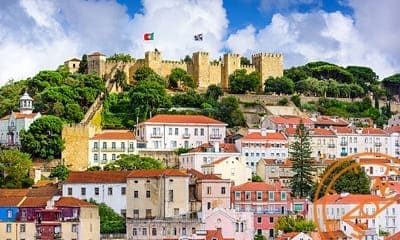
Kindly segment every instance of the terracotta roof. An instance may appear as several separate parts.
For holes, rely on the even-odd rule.
[[[386,164],[391,163],[391,160],[383,158],[360,158],[359,161],[360,164],[373,164],[384,165],[384,163],[386,167]]]
[[[246,182],[246,183],[232,187],[232,191],[269,191],[284,190],[288,190],[281,187],[280,184],[273,184],[275,185],[264,183],[266,182]]]
[[[57,186],[55,185],[47,185],[45,186],[37,187],[29,189],[29,190],[26,196],[29,197],[51,197],[57,194],[58,190]]]
[[[25,197],[19,196],[11,196],[7,197],[0,197],[0,207],[16,207],[21,203],[24,198]]]
[[[68,60],[65,62],[74,61],[81,61],[81,60],[77,58],[73,58]]]
[[[23,114],[23,113],[18,112],[14,112],[15,118],[18,119],[26,118],[31,119],[35,118],[38,113]],[[4,116],[3,118],[0,119],[3,120],[7,120],[9,119],[11,115],[6,115],[8,116]]]
[[[314,124],[320,125],[324,125],[341,126],[346,126],[350,124],[342,118],[339,118],[335,119],[335,117],[327,116],[318,116],[314,122]]]
[[[224,239],[220,230],[207,230],[206,236],[206,240],[215,240],[213,239],[220,240],[224,240]]]
[[[0,189],[0,197],[22,197],[26,196],[29,190],[30,189]]]
[[[126,131],[106,131],[95,135],[90,139],[94,140],[98,140],[115,139],[115,140],[122,139],[135,139],[135,137],[134,133],[128,130]]]
[[[307,125],[315,123],[309,118],[302,118],[298,116],[270,116],[269,119],[276,124],[293,124],[300,124],[301,120],[303,121],[303,124]]]
[[[400,231],[396,233],[395,234],[388,237],[384,238],[384,240],[399,240],[400,238]]]
[[[134,170],[129,173],[128,178],[142,178],[155,177],[159,177],[163,175],[166,176],[172,176],[183,177],[188,176],[187,174],[179,170],[175,169],[159,169],[155,170]]]
[[[348,127],[339,127],[333,126],[332,128],[336,133],[345,134],[352,134],[353,132],[352,128]]]
[[[275,133],[266,133],[265,137],[264,135],[263,137],[260,132],[252,132],[240,139],[243,140],[286,140],[286,138],[283,134],[279,132]]]
[[[97,206],[93,204],[86,201],[85,201],[71,197],[62,197],[57,201],[56,201],[54,205],[57,207],[59,206],[74,207],[95,207]]]
[[[235,144],[231,143],[221,143],[219,144],[220,152],[229,153],[239,153],[239,152],[236,147]],[[188,152],[206,152],[206,149],[210,148],[214,148],[214,146],[212,144],[208,143],[204,143],[195,148],[192,149]],[[223,148],[223,152],[222,150],[221,148]],[[215,153],[214,151],[213,153]]]
[[[333,133],[330,129],[322,128],[311,128],[313,129],[309,129],[309,135],[312,136],[335,136],[334,131]],[[296,134],[296,128],[286,128],[285,131],[288,135],[292,136]]]
[[[84,172],[71,172],[65,182],[66,183],[126,183],[127,176],[130,174],[130,171],[88,171]]]
[[[175,115],[159,114],[145,121],[147,123],[180,123],[207,124],[213,124],[228,125],[225,123],[217,120],[201,115]]]
[[[281,166],[290,167],[292,166],[292,162],[289,159],[281,160],[281,163],[279,163],[278,164],[277,159],[262,159],[264,160],[264,164],[267,165],[277,165]]]
[[[338,240],[346,237],[346,235],[340,230],[336,230],[338,231],[323,232],[319,232],[319,233],[321,240]]]
[[[393,127],[386,128],[385,131],[390,134],[395,132],[400,133],[400,126],[391,126]]]
[[[341,196],[340,194],[333,194],[331,195],[326,195],[318,200],[317,199],[316,203],[333,204],[359,204],[365,202],[374,202],[374,203],[387,201],[387,199],[381,197],[376,195],[364,194],[349,194],[345,196]]]
[[[92,52],[94,53],[87,55],[90,56],[107,56],[105,54],[98,52]]]
[[[358,134],[358,131],[360,131],[359,135],[360,134],[365,135],[387,135],[387,133],[383,130],[379,128],[359,128],[343,127],[339,127],[333,126],[332,128],[336,133],[345,134]]]
[[[204,174],[194,169],[187,169],[186,172],[188,174],[196,176],[197,179],[199,180],[208,179],[217,180],[221,180],[221,178],[213,174]]]
[[[20,206],[21,207],[45,207],[47,205],[47,201],[48,201],[53,197],[47,196],[49,197],[27,197]]]

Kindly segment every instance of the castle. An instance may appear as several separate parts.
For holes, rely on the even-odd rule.
[[[210,84],[215,84],[225,89],[229,87],[229,77],[235,70],[244,69],[249,73],[256,71],[260,73],[262,81],[266,80],[269,77],[283,77],[283,54],[260,53],[252,55],[252,65],[241,65],[239,54],[224,54],[222,61],[214,61],[210,62],[210,56],[208,52],[195,52],[192,56],[192,62],[162,60],[161,52],[157,51],[146,51],[144,59],[134,59],[128,62],[108,61],[103,53],[96,52],[88,55],[88,74],[94,73],[104,78],[108,77],[112,77],[111,75],[117,68],[122,70],[127,74],[128,83],[134,83],[133,77],[135,72],[139,67],[146,66],[151,68],[158,74],[165,78],[170,74],[172,69],[176,68],[180,68],[186,71],[193,77],[198,88],[207,88]],[[72,72],[78,71],[80,60],[75,58],[64,62],[65,66]]]

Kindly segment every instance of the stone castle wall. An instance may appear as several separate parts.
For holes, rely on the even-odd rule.
[[[192,54],[193,63],[188,63],[181,61],[163,60],[161,52],[155,51],[150,51],[145,53],[145,59],[134,59],[129,62],[121,64],[120,68],[122,68],[127,75],[128,83],[134,83],[133,77],[135,72],[139,67],[146,66],[151,68],[158,74],[165,78],[167,78],[173,68],[181,68],[188,72],[188,74],[192,75],[198,88],[207,88],[210,84],[215,84],[225,88],[229,88],[229,77],[235,70],[244,69],[249,73],[256,71],[260,73],[263,81],[270,77],[279,77],[283,76],[283,54],[258,53],[252,56],[252,65],[240,65],[240,54],[224,54],[223,61],[210,61],[210,56],[208,52],[196,52]],[[116,61],[106,61],[104,56],[94,57],[89,63],[89,72],[94,72],[103,77],[108,76],[118,64]]]

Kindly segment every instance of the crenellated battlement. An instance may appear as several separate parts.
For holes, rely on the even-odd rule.
[[[240,56],[240,54],[230,53],[226,53],[228,54],[224,54],[230,57],[239,58]]]
[[[185,62],[183,61],[167,60],[162,60],[162,63],[169,64],[185,64]]]
[[[217,62],[210,62],[210,66],[221,66],[222,64],[223,63],[219,61]]]
[[[274,58],[280,58],[284,55],[281,53],[256,53],[258,54],[253,54],[252,57],[255,58],[265,57]]]
[[[208,52],[204,52],[198,51],[200,52],[195,52],[194,55],[196,54],[205,56],[209,56],[209,53]]]

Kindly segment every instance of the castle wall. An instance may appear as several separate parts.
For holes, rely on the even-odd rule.
[[[202,85],[207,85],[206,87],[213,84],[220,86],[221,85],[222,77],[222,63],[218,62],[219,63],[211,63],[210,66],[210,74],[208,78],[208,81],[204,84]]]
[[[208,87],[207,83],[209,80],[210,74],[210,70],[209,53],[205,52],[197,52],[193,54],[193,77],[198,88],[206,88]]]
[[[282,54],[260,53],[258,54],[254,54],[252,57],[252,62],[255,66],[258,72],[260,72],[262,82],[264,82],[267,78],[272,77],[282,77],[283,75],[283,56]]]
[[[256,67],[253,65],[240,65],[239,69],[240,68],[241,69],[245,69],[247,73],[248,74],[256,71]]]
[[[88,74],[95,74],[103,78],[106,73],[106,57],[103,55],[89,55],[88,58]]]
[[[127,75],[127,80],[129,84],[133,84],[135,82],[134,77],[134,75],[137,69],[141,67],[145,66],[145,60],[141,59],[138,60],[129,62],[126,66],[125,65],[124,71]]]
[[[223,70],[223,77],[221,83],[221,87],[225,89],[229,88],[229,77],[235,70],[240,69],[240,55],[238,54],[224,54],[223,59],[224,59]]]
[[[163,60],[161,66],[161,73],[160,75],[165,78],[167,78],[170,74],[172,69],[176,68],[180,68],[188,72],[188,67],[186,63],[182,61],[175,61]]]

